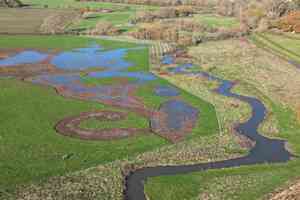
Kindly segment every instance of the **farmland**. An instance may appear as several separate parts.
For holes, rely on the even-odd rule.
[[[2,34],[6,34],[10,33],[15,34],[31,34],[35,33],[40,32],[39,29],[42,23],[43,23],[43,19],[50,15],[57,14],[71,15],[70,16],[74,15],[74,11],[65,10],[47,9],[49,10],[29,9],[23,9],[23,10],[11,8],[9,9],[0,8],[0,27],[1,25],[0,33]]]

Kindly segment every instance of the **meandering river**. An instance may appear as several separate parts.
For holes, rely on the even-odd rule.
[[[161,166],[139,169],[129,174],[126,178],[125,199],[128,200],[146,200],[144,189],[144,185],[148,178],[167,175],[173,175],[204,171],[211,169],[216,169],[237,167],[246,165],[250,165],[268,163],[277,163],[286,162],[290,160],[292,156],[285,148],[285,141],[276,139],[270,139],[263,136],[258,132],[258,128],[265,118],[266,114],[266,109],[262,102],[256,98],[239,95],[230,91],[234,87],[235,83],[230,81],[221,79],[205,72],[190,72],[186,69],[192,67],[191,63],[173,68],[172,73],[181,74],[190,74],[194,76],[203,76],[208,78],[208,80],[213,80],[217,81],[221,84],[215,91],[221,95],[237,99],[247,103],[252,107],[252,114],[248,121],[240,124],[236,127],[236,131],[240,134],[245,136],[254,141],[255,141],[255,145],[247,156],[239,158],[215,162],[197,164],[191,165],[169,166]],[[170,64],[174,61],[169,57],[164,57],[166,58],[161,62],[165,64]]]

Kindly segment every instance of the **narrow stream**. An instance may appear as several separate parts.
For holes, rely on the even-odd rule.
[[[144,184],[147,178],[166,175],[174,175],[213,169],[227,168],[240,166],[267,163],[274,163],[285,162],[291,159],[292,155],[285,149],[285,141],[266,138],[258,133],[258,128],[264,119],[266,114],[266,109],[262,102],[255,98],[240,95],[230,92],[234,85],[233,82],[221,79],[204,72],[189,72],[188,69],[192,67],[192,64],[184,64],[170,70],[171,73],[180,74],[190,74],[194,76],[201,76],[221,83],[216,91],[220,94],[229,97],[234,98],[247,103],[252,107],[252,116],[248,121],[237,126],[236,131],[256,142],[254,147],[247,156],[240,158],[216,162],[191,165],[171,166],[160,166],[140,169],[133,172],[126,177],[125,200],[146,200],[144,192]],[[105,51],[98,45],[93,45],[87,48],[77,49],[70,52],[65,52],[55,56],[49,63],[62,70],[82,70],[99,65],[107,70],[98,72],[96,71],[89,72],[86,76],[100,78],[125,77],[138,78],[137,85],[157,78],[153,74],[142,72],[129,72],[123,71],[132,65],[123,59],[128,49],[121,49]],[[44,83],[56,87],[60,86],[75,96],[79,96],[88,93],[93,95],[85,97],[86,100],[99,100],[100,102],[109,99],[113,99],[123,107],[128,105],[132,106],[136,101],[129,96],[129,86],[122,85],[115,88],[109,85],[108,86],[86,87],[82,82],[82,78],[78,72],[72,74],[61,74],[57,75],[51,74],[45,74],[33,77],[32,83]],[[185,121],[184,118],[194,118],[197,114],[192,108],[178,101],[171,101],[162,109],[170,110],[170,116],[178,116],[169,121],[171,127],[179,128],[177,126],[173,126]],[[0,67],[9,67],[21,64],[28,64],[39,63],[49,56],[42,53],[30,51],[26,51],[9,58],[0,60]],[[175,88],[169,87],[158,87],[155,92],[159,95],[166,96],[177,96],[178,92]],[[174,64],[171,56],[163,58],[162,64]],[[185,111],[188,110],[187,115],[181,117],[181,110]],[[112,95],[112,91],[116,91],[117,95]],[[181,106],[179,111],[171,107],[177,108]],[[152,121],[152,124],[156,123]]]
[[[148,178],[167,175],[175,175],[203,171],[211,169],[231,168],[241,166],[268,163],[277,163],[286,162],[290,160],[292,156],[285,148],[285,141],[281,140],[267,138],[259,134],[258,129],[259,125],[263,122],[266,114],[266,109],[262,102],[255,98],[240,95],[230,92],[234,85],[234,83],[230,81],[221,79],[204,72],[188,72],[187,69],[193,65],[184,65],[173,68],[173,73],[182,74],[189,74],[206,77],[210,80],[217,80],[220,84],[219,88],[216,89],[216,92],[224,96],[234,98],[247,103],[252,107],[252,116],[244,123],[239,124],[236,128],[236,131],[252,140],[256,143],[247,156],[239,158],[216,162],[207,163],[191,165],[169,166],[161,166],[139,169],[133,172],[126,177],[125,200],[146,200],[144,192],[144,184]],[[165,61],[170,62],[169,56]]]

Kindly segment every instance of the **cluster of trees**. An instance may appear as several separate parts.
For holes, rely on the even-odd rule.
[[[300,3],[300,0],[218,0],[217,5],[217,11],[220,15],[231,16],[236,16],[238,17],[241,13],[242,12],[247,12],[247,10],[251,10],[252,12],[256,11],[257,12],[262,12],[262,14],[266,15],[266,16],[274,18],[279,17],[283,15],[289,11],[296,8]]]
[[[103,9],[101,8],[95,9],[87,7],[85,8],[80,8],[79,11],[81,15],[83,15],[87,13],[96,13],[98,12],[101,13],[99,12],[104,13],[108,13],[115,12],[111,9]]]
[[[133,37],[140,39],[153,40],[163,40],[168,42],[172,42],[177,41],[179,37],[177,28],[169,25],[168,24],[164,24],[160,22],[157,22],[153,23],[146,23],[140,26],[137,30],[130,33]]]
[[[39,29],[40,32],[46,34],[61,34],[66,33],[66,29],[68,25],[69,25],[73,22],[79,19],[80,17],[78,13],[74,11],[75,12],[73,12],[66,14],[54,14],[49,16],[44,19]]]
[[[92,1],[105,2],[116,3],[133,4],[153,5],[160,6],[174,6],[181,5],[181,1],[179,0],[78,0],[81,1]]]
[[[234,16],[239,18],[243,28],[252,29],[256,29],[258,28],[263,30],[269,28],[268,26],[272,24],[271,21],[276,20],[285,15],[291,11],[297,9],[300,3],[300,0],[219,0],[217,3],[217,10],[218,14],[226,16]]]
[[[238,29],[217,29],[202,25],[196,22],[191,19],[175,19],[169,20],[152,23],[148,23],[141,25],[136,31],[129,33],[134,37],[139,39],[154,40],[158,40],[175,43],[181,46],[186,46],[195,45],[202,42],[206,41],[217,40],[225,39],[234,37],[238,37],[246,33]]]
[[[159,6],[173,6],[184,5],[203,6],[207,6],[213,4],[217,0],[77,0],[80,1],[90,1],[109,2],[116,3],[135,4],[152,5]]]
[[[21,1],[19,0],[0,0],[0,7],[21,7],[23,5]]]
[[[300,33],[300,11],[294,11],[281,18],[278,23],[278,28],[279,28],[284,31],[289,32],[293,32]]]
[[[160,10],[152,11],[142,11],[138,12],[135,18],[135,19],[132,20],[133,23],[146,22],[152,22],[158,19],[163,19],[181,17],[186,17],[191,15],[195,12],[194,11],[193,7],[189,6],[178,6],[174,7],[165,7],[158,9]]]
[[[87,30],[87,34],[92,35],[107,35],[112,36],[119,35],[121,33],[121,29],[118,28],[111,23],[106,21],[101,21],[96,24],[95,28],[91,29],[92,30]]]
[[[51,15],[45,18],[41,26],[40,25],[40,30],[42,33],[49,34],[61,34],[65,32],[66,25],[67,25],[66,21],[70,20],[64,16],[60,14],[53,14],[55,15]]]

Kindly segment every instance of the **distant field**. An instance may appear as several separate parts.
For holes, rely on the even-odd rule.
[[[75,0],[50,0],[52,1],[46,0],[23,0],[22,2],[29,5],[33,5],[30,7],[38,8],[42,8],[46,6],[49,8],[87,8],[85,7],[94,8],[112,8],[112,9],[120,7],[129,7],[129,9],[151,8],[156,8],[153,6],[147,6],[130,4],[130,5],[125,4],[121,4],[104,2],[79,2]]]
[[[80,20],[80,22],[68,28],[73,29],[89,29],[95,27],[96,24],[101,21],[106,21],[112,23],[112,24],[122,28],[127,29],[128,28],[128,24],[131,18],[135,15],[135,11],[119,11],[121,12],[105,13],[98,13],[91,16],[93,17],[86,19],[84,19]]]
[[[68,10],[46,9],[15,9],[1,8],[0,11],[0,34],[10,33],[11,34],[24,34],[37,33],[39,32],[39,28],[45,18],[50,15],[57,14],[71,15],[73,12],[72,10]]]
[[[210,14],[200,14],[194,16],[194,19],[201,23],[209,26],[215,28],[221,27],[228,28],[238,27],[239,25],[239,23],[237,19],[233,17],[227,17]]]
[[[266,33],[267,34],[255,34],[252,38],[257,44],[269,49],[292,61],[296,61],[296,62],[300,63],[300,39],[299,34],[294,36],[284,35],[278,35]]]
[[[71,29],[84,29],[93,28],[97,22],[102,21],[107,21],[113,24],[128,30],[128,24],[131,17],[133,17],[138,10],[151,9],[156,9],[157,7],[150,6],[136,5],[118,4],[114,3],[92,2],[78,2],[74,0],[53,0],[49,1],[45,0],[24,0],[23,3],[29,5],[29,7],[25,9],[0,9],[0,34],[2,33],[18,34],[22,33],[26,34],[31,33],[39,33],[38,29],[45,18],[50,15],[62,13],[65,15],[67,14],[71,14],[74,12],[80,12],[75,9],[85,8],[96,9],[100,8],[107,9],[111,9],[116,12],[110,13],[96,13],[91,17],[87,19],[83,19],[74,25],[69,27]]]

